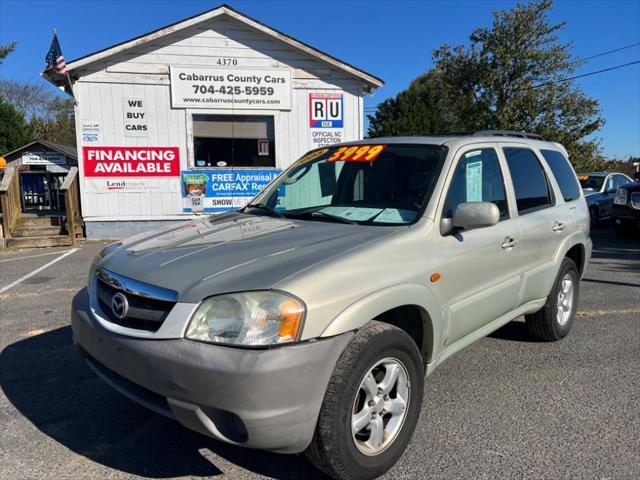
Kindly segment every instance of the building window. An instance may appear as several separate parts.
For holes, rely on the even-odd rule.
[[[193,115],[194,158],[196,167],[275,167],[275,147],[274,120],[273,116],[223,115]]]

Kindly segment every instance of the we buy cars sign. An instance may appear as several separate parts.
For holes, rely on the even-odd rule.
[[[135,147],[83,146],[84,177],[171,177],[180,175],[179,147]]]

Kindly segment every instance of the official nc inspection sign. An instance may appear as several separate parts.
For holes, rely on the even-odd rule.
[[[309,93],[309,116],[310,128],[344,128],[343,107],[343,95],[338,93]]]
[[[182,185],[183,213],[219,213],[244,207],[249,201],[274,179],[278,176],[281,170],[271,169],[213,170],[199,170],[182,171]]]

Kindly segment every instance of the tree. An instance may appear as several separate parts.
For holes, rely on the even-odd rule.
[[[35,83],[15,81],[14,80],[0,79],[0,96],[9,99],[14,108],[21,113],[29,120],[38,115],[43,115],[46,111],[51,101],[51,93],[47,89],[44,83]]]
[[[64,99],[50,93],[44,85],[2,79],[0,83],[0,96],[9,99],[13,107],[24,116],[32,127],[37,138],[43,140],[61,144],[72,145],[76,144],[73,101],[69,99]]]
[[[23,115],[14,108],[11,104],[0,97],[0,153],[6,153],[34,140],[35,134],[33,127],[26,122]]]
[[[381,107],[371,118],[370,136],[386,135],[390,130],[403,130],[389,125],[420,124],[420,119],[404,117],[423,114],[425,107],[439,118],[430,120],[429,124],[442,125],[463,131],[490,129],[524,130],[539,133],[549,140],[558,141],[565,145],[576,168],[602,161],[598,141],[585,139],[595,132],[604,124],[597,101],[588,97],[571,81],[565,81],[580,63],[571,57],[570,44],[560,43],[557,33],[565,24],[550,24],[547,14],[552,6],[552,0],[539,0],[524,4],[518,4],[513,10],[494,12],[492,28],[478,28],[471,33],[468,47],[444,45],[433,52],[434,67],[426,75],[439,79],[438,97],[414,93],[409,95],[417,101],[426,101],[422,107],[399,107],[401,112],[395,111],[396,119]],[[427,92],[430,85],[414,81],[410,87],[395,98],[387,105],[398,105],[400,96],[407,96],[412,87]]]
[[[0,65],[2,64],[4,59],[12,52],[14,51],[16,46],[16,42],[12,42],[2,45],[0,45]]]
[[[33,117],[30,123],[36,133],[37,138],[55,143],[74,146],[76,142],[74,111],[73,99],[63,99],[56,97],[48,103],[43,115]]]
[[[394,98],[390,98],[378,105],[376,114],[369,117],[370,123],[367,134],[371,137],[405,135],[419,135],[456,130],[460,128],[457,117],[450,114],[451,110],[442,99],[443,91],[446,87],[439,72],[432,70],[415,79],[405,91],[401,92]]]

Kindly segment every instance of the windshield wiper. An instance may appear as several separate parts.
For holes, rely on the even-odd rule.
[[[252,208],[265,211],[267,212],[272,216],[283,218],[283,214],[263,203],[258,203],[254,204],[250,204],[246,205],[245,209],[250,208]]]
[[[321,216],[325,218],[331,219],[342,223],[351,224],[358,224],[357,222],[350,220],[346,218],[335,215],[330,214],[326,212],[320,211],[314,211],[309,214],[312,216]]]

